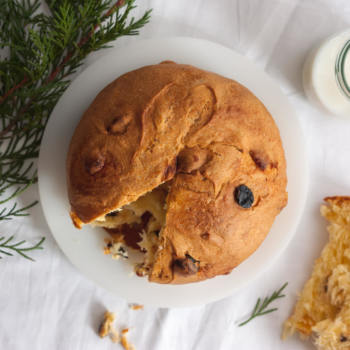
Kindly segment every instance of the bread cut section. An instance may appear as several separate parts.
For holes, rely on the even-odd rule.
[[[328,221],[329,241],[322,251],[321,255],[315,262],[311,277],[306,283],[296,305],[293,313],[285,323],[283,334],[285,338],[297,331],[303,338],[312,337],[318,349],[350,349],[350,343],[350,197],[325,197],[326,205],[321,205],[321,213]]]
[[[275,218],[287,203],[286,182],[286,163],[278,128],[264,105],[247,89],[233,80],[187,65],[166,62],[159,64],[143,67],[123,75],[112,82],[101,91],[83,115],[73,135],[67,158],[67,185],[73,223],[79,228],[86,224],[102,226],[110,230],[123,226],[125,239],[131,239],[136,229],[145,230],[147,236],[140,245],[157,245],[157,249],[146,249],[153,252],[148,256],[153,262],[145,273],[151,282],[164,283],[189,283],[228,273],[256,250],[267,235]],[[166,194],[160,199],[158,195],[162,184],[167,184]],[[159,230],[158,236],[147,234]]]
[[[169,184],[165,183],[138,198],[135,202],[130,203],[115,211],[109,213],[97,219],[90,224],[93,226],[99,226],[107,229],[113,239],[108,241],[110,246],[108,253],[117,256],[128,257],[127,249],[138,249],[144,253],[144,260],[135,266],[135,271],[138,276],[144,276],[149,275],[155,261],[156,255],[161,248],[160,239],[162,231],[165,226],[166,206],[166,200]]]

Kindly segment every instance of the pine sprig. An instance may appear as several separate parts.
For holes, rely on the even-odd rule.
[[[138,19],[129,16],[135,7],[135,0],[114,1],[110,0],[49,0],[45,1],[51,14],[47,15],[38,11],[42,2],[38,0],[0,0],[0,166],[0,205],[4,205],[10,200],[15,198],[37,180],[36,169],[34,161],[38,156],[40,144],[46,124],[55,105],[70,83],[70,78],[82,64],[87,55],[92,52],[107,47],[110,42],[122,36],[138,34],[138,30],[149,21],[151,11],[147,11]],[[17,210],[17,204],[10,209],[0,208],[0,220],[5,220],[24,215],[24,211],[37,203],[34,202],[28,206]]]
[[[240,327],[245,325],[256,317],[265,315],[273,312],[278,310],[278,308],[273,308],[267,309],[268,306],[274,301],[280,298],[282,298],[286,296],[282,293],[288,284],[288,282],[286,282],[279,290],[275,291],[274,291],[272,295],[268,297],[265,297],[263,301],[261,303],[261,298],[258,298],[258,299],[252,312],[250,316],[247,320],[243,322],[238,325]]]
[[[5,255],[9,256],[13,256],[13,253],[16,253],[25,258],[32,261],[36,261],[35,260],[26,254],[26,252],[43,249],[42,245],[45,240],[45,237],[41,238],[35,245],[23,247],[23,244],[27,243],[26,242],[25,240],[20,241],[16,243],[13,243],[14,237],[15,236],[10,236],[10,237],[6,239],[3,235],[1,238],[0,236],[0,254],[5,254]],[[2,259],[2,256],[0,255],[0,259]]]
[[[17,207],[17,203],[14,203],[12,207],[10,209],[4,208],[0,211],[0,221],[5,220],[10,220],[12,217],[27,216],[29,215],[26,211],[38,203],[38,201],[35,201],[30,204],[24,207],[18,209]]]

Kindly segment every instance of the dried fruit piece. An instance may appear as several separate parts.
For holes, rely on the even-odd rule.
[[[340,340],[340,342],[344,342],[348,341],[348,338],[343,335],[341,335]]]
[[[173,178],[177,170],[177,158],[174,158],[171,163],[167,165],[163,173],[162,180],[163,181],[167,181]]]
[[[198,272],[199,268],[200,261],[195,259],[191,256],[187,254],[186,253],[185,258],[180,259],[176,259],[174,263],[174,266],[177,271],[183,274],[189,275],[194,274]]]
[[[234,198],[237,204],[246,209],[250,208],[252,205],[254,201],[254,196],[252,192],[247,186],[242,184],[236,187],[234,193]]]
[[[111,212],[105,215],[108,217],[113,217],[117,216],[120,212],[120,210],[116,210],[116,211]]]
[[[107,254],[111,254],[113,259],[117,260],[121,257],[125,259],[128,259],[128,252],[126,248],[123,244],[122,242],[110,241],[109,240],[104,248],[104,254],[109,255]]]
[[[249,154],[255,163],[257,167],[261,169],[261,170],[265,170],[268,164],[268,160],[266,154],[265,156],[262,152],[256,151],[250,151]]]
[[[200,168],[207,162],[208,158],[208,151],[204,149],[202,149],[198,147],[195,147],[191,148],[186,148],[182,150],[178,157],[178,168],[180,172],[190,173]]]
[[[203,233],[199,236],[204,240],[209,240],[210,235],[209,234],[208,232],[204,232],[206,233]]]
[[[105,164],[105,159],[103,155],[99,154],[97,157],[91,158],[86,160],[85,165],[85,166],[87,170],[90,175],[93,175],[102,170]]]
[[[126,132],[127,128],[130,123],[132,119],[132,116],[129,114],[125,114],[125,115],[115,118],[112,122],[107,128],[107,132],[117,135],[118,134],[123,134]]]

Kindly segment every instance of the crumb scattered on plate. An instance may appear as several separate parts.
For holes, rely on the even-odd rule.
[[[124,243],[120,241],[115,241],[111,239],[105,239],[106,245],[103,250],[105,255],[111,255],[113,259],[117,260],[121,257],[125,259],[128,259],[128,252],[126,247]]]

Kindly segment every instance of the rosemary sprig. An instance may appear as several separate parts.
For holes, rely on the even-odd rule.
[[[135,7],[135,0],[46,0],[50,14],[40,13],[39,8],[44,1],[36,0],[0,0],[0,166],[0,207],[0,218],[8,220],[16,216],[23,215],[25,210],[37,202],[31,203],[28,207],[7,209],[5,205],[37,181],[37,177],[34,160],[38,157],[40,144],[46,124],[55,105],[68,86],[72,75],[82,64],[86,56],[91,52],[108,47],[108,43],[122,36],[138,34],[138,30],[149,21],[151,11],[147,11],[138,19],[129,16]]]
[[[36,261],[25,253],[26,252],[36,250],[43,249],[42,245],[46,237],[42,237],[36,244],[31,246],[23,247],[23,244],[27,242],[24,240],[20,241],[16,243],[13,243],[14,236],[10,236],[10,237],[6,239],[3,235],[1,238],[0,236],[0,254],[3,254],[10,256],[13,256],[13,253],[16,253],[29,260],[34,261]],[[2,259],[1,255],[0,255],[0,259]]]
[[[240,327],[245,325],[256,317],[265,315],[273,312],[278,310],[278,308],[274,308],[268,309],[267,308],[271,303],[277,299],[285,297],[285,295],[281,294],[288,284],[288,282],[287,282],[279,289],[280,290],[274,291],[272,295],[268,297],[265,297],[261,304],[261,300],[259,297],[254,308],[250,316],[247,320],[243,322],[238,325]]]

